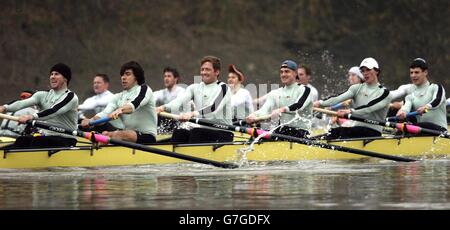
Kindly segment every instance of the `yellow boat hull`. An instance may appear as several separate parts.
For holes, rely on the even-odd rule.
[[[96,149],[86,143],[75,148],[67,149],[29,150],[3,150],[3,157],[0,157],[0,168],[36,168],[59,167],[90,167],[136,165],[161,164],[167,164],[182,163],[187,161],[174,158],[118,146],[106,146]],[[242,142],[226,143],[219,145],[210,144],[180,145],[162,144],[150,145],[152,147],[216,161],[238,163],[245,159],[249,161],[295,161],[318,160],[345,160],[367,158],[366,156],[336,151],[289,142],[280,141],[276,142],[265,142],[254,145],[254,150],[244,154],[242,150],[249,145]],[[332,141],[327,143],[337,145],[391,155],[420,158],[425,157],[438,157],[447,156],[450,152],[450,139],[430,137],[413,137],[409,138],[393,138],[368,140]]]

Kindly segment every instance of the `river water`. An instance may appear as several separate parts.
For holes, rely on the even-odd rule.
[[[55,168],[42,170],[0,170],[0,209],[41,210],[76,210],[109,209],[182,210],[204,209],[227,210],[280,209],[284,210],[376,209],[450,209],[450,159],[426,159],[419,162],[409,163],[401,163],[385,160],[353,161],[330,161],[280,162],[268,164],[251,164],[238,169],[224,169],[196,164],[184,164],[160,166],[111,167],[105,168]]]

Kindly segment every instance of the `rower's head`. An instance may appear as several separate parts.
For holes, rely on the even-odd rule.
[[[96,94],[100,94],[108,90],[109,86],[109,81],[110,83],[109,77],[105,74],[99,73],[97,74],[96,74],[93,80],[93,89],[95,93]]]
[[[297,78],[297,82],[304,85],[308,85],[310,80],[311,74],[311,69],[305,65],[304,64],[300,64],[297,71],[298,75]]]
[[[370,58],[365,58],[361,63],[359,67],[362,74],[363,74],[365,82],[368,84],[378,83],[378,77],[380,73],[380,69],[377,61],[373,58],[369,57]]]
[[[144,71],[141,66],[136,62],[134,61],[130,61],[122,65],[120,72],[122,85],[123,89],[126,90],[130,89],[136,85],[141,85],[145,83],[145,78]]]
[[[227,83],[228,83],[230,87],[234,87],[238,85],[243,83],[245,79],[244,75],[235,65],[231,64],[228,69],[228,78]]]
[[[360,71],[359,67],[358,66],[354,66],[350,68],[348,72],[348,78],[350,85],[352,85],[362,83],[365,81],[364,78],[364,77]]]
[[[410,65],[410,77],[413,84],[417,85],[421,85],[427,81],[428,81],[428,65],[426,61],[422,58],[415,58]]]
[[[214,56],[205,56],[201,61],[200,73],[202,80],[205,84],[209,84],[214,82],[217,81],[220,74],[221,66],[221,62],[219,58]]]
[[[70,67],[63,63],[56,63],[50,70],[50,85],[51,89],[55,90],[66,89],[71,79],[71,71]]]
[[[23,100],[30,98],[35,92],[31,90],[23,90],[20,94],[20,99]]]
[[[285,85],[290,85],[296,82],[297,75],[297,71],[298,67],[296,63],[294,61],[290,60],[286,60],[281,64],[280,69],[280,76],[281,82]]]
[[[180,75],[176,68],[170,67],[166,67],[163,71],[164,80],[164,84],[166,88],[171,89],[177,84],[180,78]]]

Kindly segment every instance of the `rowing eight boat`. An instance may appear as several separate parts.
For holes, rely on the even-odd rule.
[[[0,157],[0,168],[36,168],[59,167],[90,167],[136,165],[182,163],[186,161],[175,158],[159,155],[123,147],[110,145],[97,147],[86,142],[72,148],[23,149],[2,149],[3,157]],[[248,136],[241,134],[235,134],[235,142],[208,144],[181,144],[159,143],[148,146],[156,148],[220,162],[242,163],[246,160],[259,162],[284,161],[327,160],[344,160],[369,158],[364,156],[321,148],[285,141],[265,141],[255,144],[253,151],[242,151],[250,145],[246,139]],[[377,152],[389,155],[404,156],[419,158],[426,157],[445,157],[450,154],[450,139],[435,137],[387,137],[383,138],[373,138],[338,140],[328,141],[329,144],[337,145],[369,151]],[[4,145],[9,142],[0,142]]]

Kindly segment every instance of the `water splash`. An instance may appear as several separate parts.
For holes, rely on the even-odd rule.
[[[305,120],[309,122],[311,122],[310,120],[302,118],[298,113],[296,113],[294,118],[289,121],[285,123],[280,124],[272,128],[268,131],[264,132],[259,135],[252,141],[250,143],[247,147],[245,144],[243,148],[237,149],[237,153],[239,158],[239,162],[238,163],[240,167],[245,166],[249,166],[249,162],[247,156],[248,152],[250,152],[254,150],[254,144],[256,143],[260,143],[261,139],[269,134],[270,135],[278,128],[283,126],[288,125],[298,120]]]

